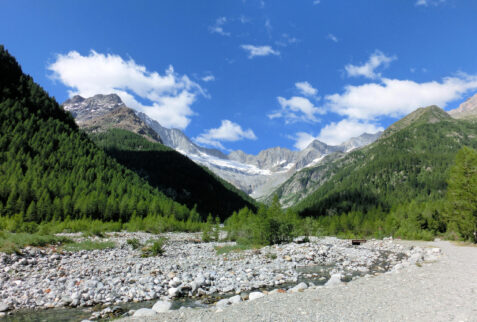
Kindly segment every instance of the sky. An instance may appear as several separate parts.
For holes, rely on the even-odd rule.
[[[455,108],[463,101],[477,92],[477,1],[459,0],[302,0],[296,1],[246,0],[188,1],[172,0],[151,1],[137,0],[45,1],[1,0],[0,5],[0,42],[19,62],[24,70],[61,103],[73,95],[88,97],[97,94],[117,93],[129,107],[144,112],[164,126],[181,129],[199,145],[218,148],[225,152],[239,149],[252,154],[271,147],[280,146],[296,150],[303,149],[315,138],[329,144],[338,144],[364,132],[373,133],[384,129],[395,121],[419,107],[435,104],[447,110]]]

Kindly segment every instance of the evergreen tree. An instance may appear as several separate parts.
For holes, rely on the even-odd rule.
[[[464,147],[458,152],[455,160],[455,164],[452,168],[448,184],[447,198],[448,204],[447,210],[448,210],[449,221],[452,227],[457,229],[464,239],[468,240],[472,240],[477,243],[477,151],[470,148]]]

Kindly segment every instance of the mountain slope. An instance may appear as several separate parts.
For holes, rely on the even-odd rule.
[[[207,170],[199,166],[185,156],[161,144],[150,142],[138,135],[125,130],[117,129],[113,129],[101,133],[91,134],[91,138],[98,146],[102,147],[121,164],[134,171],[144,178],[153,186],[157,188],[173,199],[192,208],[196,205],[199,212],[205,220],[209,213],[225,219],[233,212],[246,207],[255,211],[255,202],[249,197],[231,185],[218,178]]]
[[[451,116],[458,119],[471,118],[477,118],[477,94],[475,94],[475,95],[471,97],[464,102],[457,108],[448,112]]]
[[[78,128],[70,114],[64,111],[31,77],[24,74],[16,60],[0,45],[0,215],[10,215],[18,214],[28,221],[37,221],[55,219],[88,217],[105,220],[121,220],[126,221],[134,214],[174,215],[181,219],[187,218],[190,212],[188,208],[171,200],[133,172],[120,165],[99,148],[82,132]]]
[[[124,129],[142,136],[150,141],[163,143],[160,136],[151,128],[140,119],[133,110],[125,106],[119,97],[115,94],[104,95],[99,94],[86,99],[78,95],[73,97],[62,104],[64,109],[72,113],[80,127],[89,133],[93,133],[104,132],[110,129],[115,128]]]
[[[353,210],[365,212],[377,207],[386,211],[395,206],[415,200],[423,201],[443,198],[445,193],[448,170],[458,150],[464,145],[477,147],[477,121],[461,121],[450,118],[446,112],[434,106],[417,110],[387,129],[379,140],[367,147],[350,153],[338,160],[321,174],[326,180],[316,183],[311,189],[315,190],[296,205],[295,209],[305,216],[319,216],[328,214],[345,213]],[[310,169],[312,175],[324,170],[318,168]]]
[[[265,200],[277,187],[288,179],[298,170],[318,164],[326,155],[336,152],[347,152],[373,142],[380,136],[381,132],[374,134],[365,133],[359,137],[353,138],[339,146],[330,146],[317,140],[310,143],[308,147],[301,151],[293,151],[285,148],[277,147],[263,150],[256,155],[251,155],[239,150],[226,155],[218,150],[204,148],[194,144],[181,130],[164,128],[156,121],[151,119],[143,113],[138,113],[138,116],[159,134],[165,144],[185,155],[197,163],[206,167],[222,178],[231,183],[257,200]]]

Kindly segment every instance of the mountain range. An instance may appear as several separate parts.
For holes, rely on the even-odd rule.
[[[227,155],[216,149],[210,149],[199,146],[193,142],[180,130],[166,128],[143,113],[127,108],[116,94],[103,95],[99,94],[87,99],[77,95],[62,104],[66,111],[70,111],[76,119],[79,126],[91,133],[105,131],[110,128],[120,128],[132,131],[163,144],[185,155],[197,163],[205,166],[219,176],[256,199],[265,199],[281,184],[299,170],[318,165],[327,155],[337,153],[343,154],[371,143],[381,136],[381,132],[373,134],[364,133],[360,136],[349,140],[337,146],[330,146],[318,140],[314,140],[304,149],[300,151],[293,151],[286,148],[277,147],[264,150],[256,155],[251,155],[239,150],[231,152]]]

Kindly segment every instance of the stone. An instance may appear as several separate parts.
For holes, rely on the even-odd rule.
[[[157,301],[152,308],[156,313],[161,313],[166,312],[170,310],[172,306],[172,303],[168,301],[163,301],[159,300],[161,301]]]
[[[341,280],[341,274],[332,274],[330,278],[326,283],[325,285],[328,286],[333,286],[338,285],[342,283]]]
[[[180,293],[180,290],[177,288],[169,288],[168,291],[169,296],[173,297],[177,297]]]
[[[252,301],[265,296],[266,295],[261,292],[251,292],[249,295],[249,300]]]
[[[231,303],[229,304],[236,304],[242,301],[241,297],[240,295],[236,295],[231,297],[227,300]]]
[[[303,282],[301,283],[300,283],[294,287],[289,290],[290,292],[294,293],[298,292],[302,292],[306,289],[308,288],[307,284]]]
[[[224,307],[229,305],[230,303],[229,304],[229,299],[224,299],[220,300],[214,304],[218,307]]]
[[[157,314],[154,310],[146,308],[141,308],[134,312],[133,317],[144,317],[153,316]]]
[[[8,304],[1,302],[0,303],[0,312],[5,312],[9,310],[10,310],[10,306]]]

